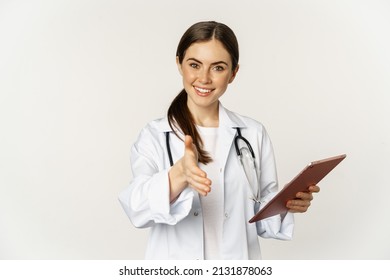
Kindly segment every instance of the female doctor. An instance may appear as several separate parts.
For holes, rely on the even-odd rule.
[[[276,170],[272,144],[263,125],[256,121],[232,112],[222,106],[219,100],[235,77],[239,68],[238,62],[239,56],[237,40],[232,30],[224,24],[211,21],[196,23],[185,32],[178,45],[176,56],[176,62],[183,81],[184,88],[173,101],[168,111],[167,117],[150,122],[141,132],[131,151],[131,160],[133,179],[129,186],[120,194],[119,199],[126,213],[135,227],[151,229],[146,252],[146,259],[261,259],[258,236],[286,240],[292,239],[294,225],[292,212],[306,212],[313,197],[312,193],[320,191],[318,186],[311,186],[307,192],[296,193],[296,198],[287,202],[288,212],[285,216],[278,215],[253,223],[248,223],[249,219],[274,196],[278,189]]]

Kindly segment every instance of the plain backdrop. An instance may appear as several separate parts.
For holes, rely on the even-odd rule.
[[[176,46],[183,32],[193,23],[203,20],[223,21],[234,30],[240,43],[240,72],[221,100],[227,108],[258,120],[266,126],[274,145],[279,178],[281,187],[310,161],[345,153],[348,157],[320,184],[321,192],[316,195],[309,213],[297,214],[294,241],[261,240],[263,259],[390,259],[390,212],[389,206],[390,126],[390,1],[370,0],[291,0],[195,1],[55,0],[18,1],[0,0],[0,259],[143,259],[148,230],[134,228],[121,208],[117,198],[132,178],[129,157],[130,148],[142,127],[151,120],[164,116],[171,101],[183,87],[175,62]]]

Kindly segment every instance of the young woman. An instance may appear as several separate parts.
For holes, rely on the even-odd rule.
[[[312,192],[319,192],[319,186],[311,186],[308,192],[300,192],[287,205],[290,210],[284,217],[278,215],[253,223],[248,223],[249,219],[267,202],[274,196],[278,189],[274,156],[271,142],[263,125],[256,121],[232,112],[223,107],[219,100],[235,77],[239,68],[238,42],[232,30],[224,24],[211,21],[196,23],[187,30],[182,37],[177,49],[176,62],[183,79],[184,88],[173,101],[168,111],[167,117],[149,123],[141,132],[131,151],[132,172],[134,177],[131,183],[120,195],[119,199],[124,209],[134,226],[142,228],[150,227],[151,230],[146,253],[146,259],[257,259],[261,258],[258,236],[286,240],[291,239],[293,231],[293,212],[306,212],[313,197]],[[248,144],[241,138],[237,140],[238,135],[244,136],[254,153],[254,157],[248,153],[250,159],[254,158],[255,173],[249,174],[237,155],[238,151],[249,151]]]

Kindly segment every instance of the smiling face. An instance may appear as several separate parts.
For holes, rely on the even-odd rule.
[[[218,112],[218,100],[225,92],[229,83],[233,81],[238,70],[238,66],[233,72],[231,56],[220,41],[214,39],[209,41],[193,43],[186,51],[181,64],[177,61],[178,67],[183,79],[184,88],[188,95],[187,104],[192,114],[197,115],[198,112],[204,112],[204,110],[210,110],[213,112]]]

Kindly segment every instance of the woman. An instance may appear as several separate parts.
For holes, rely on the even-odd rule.
[[[295,199],[288,202],[289,212],[282,217],[277,215],[255,223],[247,222],[277,191],[277,177],[272,145],[265,129],[260,123],[232,112],[223,107],[219,100],[235,77],[239,68],[238,62],[239,56],[237,40],[232,30],[224,24],[215,22],[199,22],[190,27],[184,34],[177,48],[176,59],[178,69],[183,78],[184,88],[173,101],[168,111],[168,117],[150,123],[143,129],[131,152],[132,169],[134,178],[130,184],[120,195],[120,202],[134,226],[142,228],[150,226],[151,230],[146,254],[147,259],[261,259],[258,236],[287,240],[292,238],[293,228],[293,212],[306,212],[313,198],[312,192],[319,192],[319,186],[312,186],[307,193],[298,193]],[[250,178],[237,156],[234,141],[237,134],[242,134],[249,142],[253,150],[256,172],[254,178]],[[244,141],[240,141],[241,147],[245,146]]]

